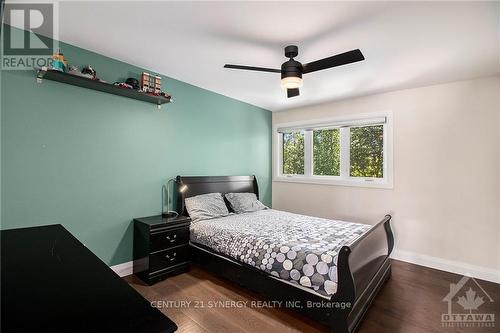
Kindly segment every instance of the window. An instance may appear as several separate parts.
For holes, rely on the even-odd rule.
[[[392,115],[388,113],[381,116],[364,116],[303,123],[282,124],[275,127],[277,147],[275,180],[346,185],[391,188],[392,184]]]
[[[350,177],[362,177],[383,178],[383,127],[381,124],[376,126],[369,126],[355,127],[350,129]]]
[[[296,175],[304,175],[304,131],[295,131],[297,132],[283,133],[283,142],[282,146],[283,152],[283,174]]]
[[[325,129],[321,130],[313,130],[313,174],[316,175],[340,176],[340,129]]]

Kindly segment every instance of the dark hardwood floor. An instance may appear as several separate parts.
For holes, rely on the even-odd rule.
[[[148,287],[135,276],[124,277],[126,281],[156,306],[179,326],[178,332],[187,332],[191,333],[202,332],[220,333],[227,332],[305,332],[312,333],[329,331],[326,327],[315,323],[307,318],[289,310],[259,306],[258,302],[266,299],[226,281],[193,265],[190,272],[173,277]],[[469,288],[476,291],[475,297],[470,297],[466,300],[476,300],[479,304],[478,296],[483,302],[475,313],[494,313],[496,321],[495,327],[442,327],[441,315],[448,312],[448,304],[442,300],[450,292],[450,283],[458,283],[462,276],[394,260],[391,280],[386,283],[369,310],[359,329],[359,333],[408,332],[415,333],[424,332],[500,332],[500,284],[477,280],[484,292],[470,279],[457,296],[464,295]],[[456,301],[456,296],[453,301],[454,313],[465,311]],[[485,292],[493,299],[492,303],[484,293]]]

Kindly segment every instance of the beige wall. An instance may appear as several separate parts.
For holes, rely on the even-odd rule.
[[[273,124],[326,117],[392,110],[394,115],[394,189],[383,189],[273,182],[273,208],[324,217],[371,223],[378,221],[387,213],[392,214],[397,248],[400,253],[441,263],[443,267],[457,265],[487,271],[498,278],[500,270],[500,76],[492,77],[392,92],[274,113]]]

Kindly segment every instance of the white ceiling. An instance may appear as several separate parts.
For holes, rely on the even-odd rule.
[[[500,73],[500,2],[240,2],[88,2],[61,2],[60,7],[60,40],[167,75],[172,77],[273,111],[378,92],[433,84]],[[280,86],[280,74],[222,69],[225,63],[249,65],[278,68],[284,60],[283,47],[289,44],[299,45],[299,55],[296,59],[305,63],[359,47],[365,56],[365,61],[305,75],[300,97],[288,99]]]

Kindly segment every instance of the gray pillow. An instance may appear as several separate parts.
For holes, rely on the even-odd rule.
[[[254,193],[227,193],[225,196],[235,213],[239,214],[240,213],[252,212],[267,209],[267,207],[259,201]]]
[[[199,195],[192,197],[186,198],[185,203],[187,211],[191,218],[193,222],[215,218],[222,217],[229,215],[229,212],[223,198],[221,193],[211,193],[207,194]]]

